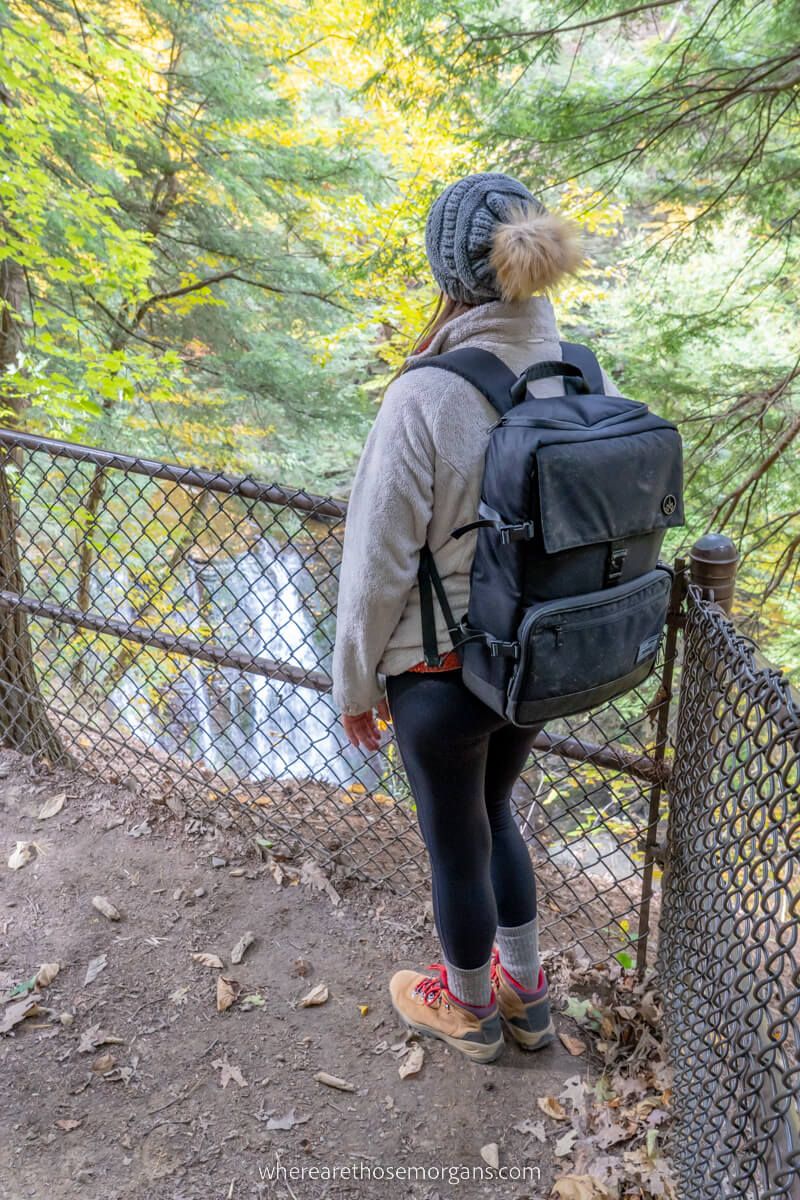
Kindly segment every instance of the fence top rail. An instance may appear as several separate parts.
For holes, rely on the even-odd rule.
[[[314,495],[301,489],[290,489],[274,483],[270,484],[256,480],[252,476],[229,475],[204,469],[146,459],[50,438],[41,435],[0,427],[0,444],[11,448],[18,447],[29,451],[46,453],[55,458],[68,458],[76,461],[92,463],[101,468],[117,470],[130,474],[137,474],[215,492],[238,495],[248,499],[297,510],[317,516],[344,519],[347,509],[346,502]]]

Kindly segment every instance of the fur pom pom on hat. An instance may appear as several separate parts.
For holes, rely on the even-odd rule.
[[[475,305],[498,299],[521,300],[552,287],[565,274],[575,270],[581,258],[576,226],[551,212],[518,181],[502,173],[485,173],[468,176],[449,186],[435,201],[428,214],[425,233],[426,252],[434,277],[444,293],[459,302]]]

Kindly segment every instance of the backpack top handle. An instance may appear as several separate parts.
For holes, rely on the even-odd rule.
[[[591,389],[580,368],[568,362],[552,361],[546,361],[533,364],[520,374],[510,389],[513,404],[517,404],[525,398],[529,382],[533,380],[542,380],[560,376],[564,378],[564,384],[565,392],[573,394],[592,394]]]

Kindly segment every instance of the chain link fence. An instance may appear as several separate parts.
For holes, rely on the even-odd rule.
[[[66,754],[78,768],[111,782],[131,778],[152,801],[178,803],[192,823],[231,823],[279,853],[314,858],[345,889],[358,879],[423,900],[428,896],[427,867],[411,796],[389,727],[380,750],[369,755],[348,745],[329,695],[337,578],[346,516],[345,503],[242,478],[136,459],[6,430],[0,432],[4,456],[0,478],[0,696],[6,739],[18,749],[53,760]],[[668,696],[661,684],[663,665],[641,689],[585,717],[555,723],[542,735],[514,796],[517,814],[539,873],[544,944],[581,947],[593,959],[616,954],[626,966],[645,952],[650,892],[658,873],[651,854],[663,802]],[[667,640],[667,658],[674,654],[674,628]]]
[[[766,1200],[800,1197],[800,1065],[798,1061],[800,1001],[800,705],[786,678],[761,662],[753,642],[739,635],[723,612],[691,588],[686,619],[676,750],[670,785],[670,812],[658,955],[669,1053],[674,1068],[671,1149],[683,1200],[718,1200],[719,1196]]]
[[[7,745],[112,782],[131,780],[143,795],[185,815],[189,828],[232,824],[280,857],[311,857],[333,877],[340,892],[362,884],[385,887],[419,901],[428,896],[427,869],[411,796],[389,728],[377,753],[350,748],[329,695],[337,580],[346,515],[344,502],[235,477],[137,459],[6,430],[0,432],[0,720]],[[541,735],[513,798],[537,870],[544,944],[580,948],[595,960],[615,955],[625,966],[646,963],[649,927],[658,915],[660,861],[667,864],[659,922],[658,960],[670,1057],[675,1068],[672,1149],[682,1200],[800,1198],[800,1141],[798,1044],[800,873],[800,707],[785,678],[759,661],[755,647],[693,586],[684,617],[685,568],[679,559],[665,645],[657,670],[644,687],[586,716],[555,723]],[[670,698],[675,670],[680,670],[680,714],[673,730]],[[682,662],[677,661],[677,632],[685,620]],[[666,826],[665,787],[670,781],[670,816]]]

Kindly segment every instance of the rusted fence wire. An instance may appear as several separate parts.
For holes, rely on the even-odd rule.
[[[720,608],[689,589],[676,744],[670,787],[670,810],[658,956],[670,1058],[675,1070],[671,1148],[683,1200],[716,1200],[721,1197],[773,1200],[800,1197],[800,952],[800,704],[784,676],[761,663],[753,643],[739,634]]]
[[[0,501],[0,690],[5,740],[24,750],[54,758],[66,752],[78,766],[104,779],[133,778],[153,799],[178,798],[192,820],[230,822],[288,852],[311,856],[336,876],[341,887],[358,878],[421,899],[428,895],[427,868],[408,787],[389,728],[380,751],[368,755],[349,747],[329,695],[337,578],[346,513],[345,503],[240,478],[123,456],[8,430],[0,432],[5,457]],[[560,946],[581,946],[593,958],[616,954],[626,966],[645,953],[647,920],[642,921],[642,894],[651,892],[655,865],[649,854],[663,803],[668,696],[659,689],[660,671],[635,693],[577,720],[554,723],[541,738],[514,796],[517,812],[539,872],[544,940]]]

